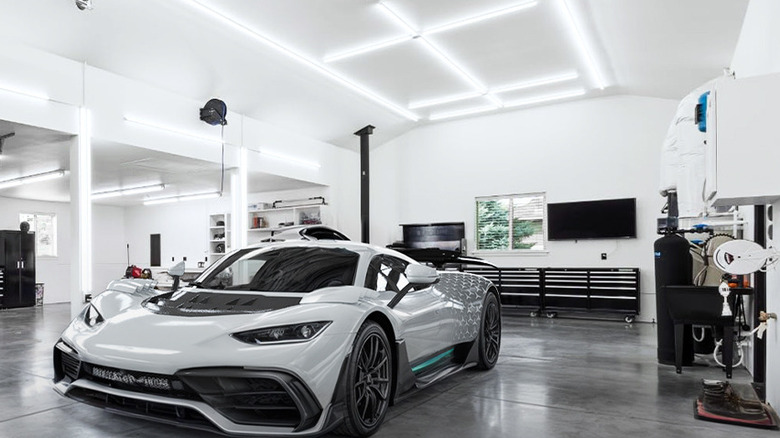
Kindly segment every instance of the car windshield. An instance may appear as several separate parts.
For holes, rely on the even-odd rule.
[[[194,284],[196,287],[210,289],[279,292],[309,292],[326,287],[353,285],[359,258],[359,254],[343,248],[301,247],[287,247],[270,249],[251,249],[240,251],[232,255],[204,278]]]

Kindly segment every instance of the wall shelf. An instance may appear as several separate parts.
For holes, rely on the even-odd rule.
[[[209,225],[207,238],[208,244],[208,264],[214,263],[231,250],[229,236],[231,232],[230,227],[230,214],[226,213],[209,214]],[[221,244],[224,248],[224,252],[217,252],[217,248]],[[216,225],[219,221],[223,222],[226,225]],[[215,238],[215,235],[222,235],[221,238]]]

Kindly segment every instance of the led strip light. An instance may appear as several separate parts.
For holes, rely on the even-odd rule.
[[[576,79],[580,76],[575,72],[568,72],[568,73],[542,78],[522,82],[492,89],[488,92],[496,94],[536,87],[546,85],[560,83]],[[424,101],[414,102],[409,105],[410,109],[414,109],[440,105],[474,98],[483,96],[483,93],[473,92],[437,99],[433,99]]]
[[[170,203],[174,203],[182,201],[187,201],[218,198],[222,195],[218,192],[207,192],[209,193],[204,193],[185,195],[176,196],[160,198],[156,198],[148,199],[143,202],[144,205],[154,205]]]
[[[583,95],[587,92],[584,88],[570,91],[539,96],[506,103],[502,106],[505,108],[513,108],[531,105],[546,102],[566,99]],[[500,108],[496,106],[483,106],[464,110],[441,113],[431,115],[429,119],[432,121],[445,119],[474,114],[482,113],[498,109]]]
[[[333,62],[366,53],[378,50],[408,41],[412,40],[421,36],[427,36],[466,26],[490,19],[513,13],[536,6],[538,2],[536,0],[532,0],[504,8],[460,19],[419,32],[418,32],[401,19],[400,24],[410,33],[404,36],[371,44],[325,57],[323,61],[327,63]],[[395,12],[390,12],[396,16]]]
[[[0,189],[4,189],[32,183],[54,179],[65,176],[66,171],[60,168],[59,170],[29,175],[11,179],[0,181]]]
[[[376,93],[365,88],[351,81],[337,73],[321,65],[316,61],[273,40],[246,25],[211,7],[198,0],[181,0],[187,5],[193,7],[226,25],[238,31],[304,65],[326,77],[377,103],[394,112],[413,121],[419,120],[419,116],[392,102]]]
[[[98,192],[92,194],[92,199],[104,199],[114,197],[125,196],[148,193],[160,191],[164,190],[165,186],[164,184],[155,184],[151,185],[147,185],[106,191]]]

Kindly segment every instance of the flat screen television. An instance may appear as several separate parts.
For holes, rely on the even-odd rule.
[[[408,247],[413,248],[433,248],[457,251],[462,251],[462,243],[465,236],[465,224],[462,222],[454,222],[452,223],[409,224],[402,224],[404,244]]]
[[[548,239],[551,240],[605,239],[610,238],[636,238],[636,198],[631,198],[621,199],[559,203],[551,203],[547,205]]]

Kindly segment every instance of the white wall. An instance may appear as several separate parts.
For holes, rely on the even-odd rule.
[[[193,201],[171,204],[129,207],[123,210],[125,230],[121,247],[125,252],[126,244],[130,244],[130,263],[143,267],[150,266],[150,234],[161,234],[161,259],[163,268],[179,262],[186,256],[188,268],[195,268],[198,261],[204,261],[208,254],[209,226],[209,215],[229,212],[230,202],[226,197],[222,199]],[[324,186],[295,190],[260,192],[248,194],[248,201],[252,203],[305,198],[323,196],[329,204],[323,219],[326,224],[342,231],[354,239],[359,229],[351,225],[351,216],[359,214],[351,205],[338,205],[339,200],[343,199],[344,195],[339,196],[338,189]],[[124,252],[122,252],[122,263],[126,263]],[[256,241],[250,234],[249,243]],[[344,189],[348,194],[350,189]]]
[[[780,3],[775,0],[751,0],[745,18],[731,67],[738,79],[748,77],[780,72]],[[766,400],[775,407],[780,406],[780,375],[776,372],[780,364],[780,328],[777,321],[772,321],[765,336],[767,349],[766,378]],[[767,309],[756,309],[780,313],[780,272],[775,268],[767,271]],[[777,247],[778,238],[776,233],[775,241],[767,240],[767,246]],[[780,202],[776,202],[773,206],[776,218],[780,208]],[[752,157],[746,157],[747,163]]]
[[[465,221],[469,252],[474,250],[475,197],[481,196],[536,192],[546,192],[548,202],[559,202],[631,197],[637,198],[637,238],[571,242],[558,241],[548,242],[549,253],[535,256],[482,256],[501,266],[639,267],[641,271],[642,302],[640,320],[652,320],[655,316],[653,243],[656,238],[656,220],[665,201],[657,192],[660,149],[668,126],[674,114],[677,101],[628,96],[619,96],[573,102],[421,127],[381,146],[372,155],[372,243],[383,245],[402,238],[399,223]],[[601,261],[600,253],[608,253],[608,260]]]
[[[46,202],[0,197],[0,230],[19,230],[19,213],[55,213],[57,217],[57,238],[58,256],[53,258],[36,258],[36,282],[45,283],[45,303],[70,302],[71,250],[72,240],[70,235],[71,211],[69,203]],[[94,250],[93,281],[94,291],[99,292],[110,281],[122,276],[125,268],[124,253],[124,214],[122,208],[103,206],[93,206]]]
[[[208,254],[209,226],[209,214],[227,213],[230,207],[230,199],[220,198],[221,199],[200,200],[169,204],[129,207],[124,209],[125,224],[126,228],[125,243],[130,245],[130,263],[144,268],[150,266],[150,234],[161,234],[161,267],[166,268],[187,258],[186,268],[195,268],[198,261],[205,261]]]

